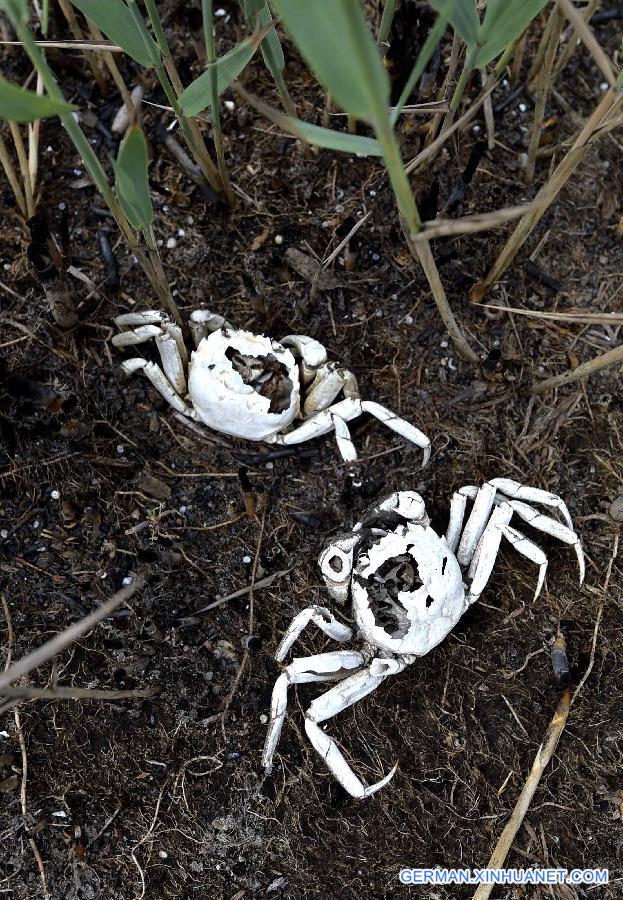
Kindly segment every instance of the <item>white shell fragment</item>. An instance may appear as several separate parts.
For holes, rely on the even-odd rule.
[[[396,770],[396,765],[375,784],[366,785],[355,773],[334,739],[320,725],[375,690],[387,677],[398,674],[441,642],[459,621],[466,609],[477,600],[487,585],[503,540],[538,567],[535,599],[543,588],[548,558],[537,544],[510,523],[514,516],[538,530],[575,548],[582,582],[584,575],[584,555],[567,507],[557,495],[504,478],[495,478],[480,487],[470,485],[460,488],[452,498],[446,537],[440,536],[432,529],[423,498],[413,490],[393,493],[369,509],[349,533],[333,540],[322,552],[318,562],[329,594],[342,604],[351,596],[360,663],[344,649],[295,659],[276,681],[262,762],[269,772],[286,714],[288,686],[308,681],[337,682],[312,702],[305,713],[305,728],[308,738],[338,782],[354,797],[365,798],[386,785]],[[327,608],[312,606],[297,613],[277,650],[276,659],[282,661],[303,630],[312,623],[334,641],[345,642],[352,638],[352,630],[336,620]],[[531,504],[553,509],[558,519],[545,514]],[[468,502],[473,505],[465,523]]]

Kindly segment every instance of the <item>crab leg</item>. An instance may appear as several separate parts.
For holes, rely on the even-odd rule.
[[[209,334],[223,328],[234,330],[230,323],[220,315],[214,313],[207,309],[197,309],[191,313],[189,324],[190,329],[196,348],[201,340]]]
[[[451,551],[455,554],[458,545],[464,520],[468,496],[463,492],[465,488],[453,494],[450,507],[449,520],[445,537]]]
[[[530,507],[528,504],[515,500],[509,500],[508,503],[517,514],[534,528],[552,536],[568,544],[572,545],[576,553],[580,572],[580,584],[584,583],[585,567],[584,555],[579,537],[572,529]]]
[[[182,395],[186,394],[187,388],[186,379],[183,362],[180,354],[178,345],[173,336],[167,333],[162,332],[156,336],[156,342],[162,362],[164,373],[176,393]]]
[[[543,585],[547,568],[547,558],[541,548],[516,529],[508,524],[514,511],[507,502],[495,509],[485,529],[474,554],[469,570],[468,577],[471,582],[469,590],[468,603],[471,604],[478,599],[489,580],[497,557],[502,537],[506,537],[517,551],[539,565],[539,576],[534,598],[538,597]]]
[[[132,374],[139,370],[143,370],[156,389],[175,410],[186,415],[190,415],[189,409],[181,397],[177,395],[161,369],[154,362],[149,362],[143,358],[138,357],[123,361],[121,368],[128,374]]]
[[[316,414],[292,431],[282,435],[277,435],[273,438],[273,442],[286,445],[299,443],[322,435],[335,428],[335,416],[346,422],[352,421],[366,411],[408,440],[425,450],[423,464],[427,463],[430,456],[430,442],[427,436],[413,425],[398,417],[388,409],[377,403],[370,401],[362,401],[351,397],[341,401]],[[351,449],[345,447],[347,453]]]
[[[290,685],[305,683],[337,680],[346,678],[349,670],[361,667],[365,661],[361,653],[354,651],[336,651],[307,657],[297,658],[284,670],[275,683],[272,694],[270,719],[262,756],[262,765],[270,773],[274,753],[279,741],[287,706],[287,690]]]
[[[489,482],[499,491],[512,500],[526,501],[539,503],[547,506],[554,507],[561,515],[569,529],[573,529],[572,520],[568,508],[562,499],[557,495],[541,489],[525,486],[514,480],[506,478],[494,478]]]
[[[303,335],[288,335],[281,339],[280,343],[284,346],[291,348],[294,352],[295,357],[300,360],[300,366],[303,384],[306,385],[310,384],[315,378],[319,369],[327,363],[327,352],[325,347],[318,341],[310,337]]]
[[[362,798],[369,796],[384,787],[394,775],[397,768],[397,763],[384,778],[372,785],[366,786],[353,771],[334,740],[320,728],[318,724],[335,716],[376,689],[388,675],[373,675],[368,668],[348,677],[313,701],[306,713],[305,722],[305,730],[313,746],[322,757],[332,773],[346,791],[353,797]]]
[[[329,637],[337,641],[346,641],[352,639],[352,629],[338,621],[326,607],[316,606],[310,606],[298,613],[289,625],[277,649],[275,656],[276,660],[282,662],[291,647],[311,621]]]
[[[494,507],[496,488],[492,483],[487,482],[474,494],[473,486],[467,486],[460,489],[459,493],[474,500],[473,508],[463,531],[456,554],[460,566],[466,566],[470,563],[477,546],[484,532]]]

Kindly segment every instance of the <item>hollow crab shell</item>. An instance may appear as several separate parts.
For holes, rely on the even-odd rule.
[[[390,532],[373,544],[367,552],[360,555],[354,568],[351,586],[354,616],[364,638],[379,649],[390,653],[424,655],[445,638],[467,607],[461,570],[454,554],[450,550],[444,537],[439,537],[430,526],[412,523],[396,531]],[[397,604],[405,610],[405,616],[401,637],[392,636],[376,622],[369,594],[369,585],[386,562],[409,555],[415,563],[421,584],[415,591],[398,591]]]
[[[218,330],[202,339],[196,350],[192,352],[189,367],[188,392],[198,418],[210,427],[217,421],[219,430],[227,434],[249,440],[265,440],[290,425],[300,413],[300,390],[298,365],[292,353],[278,342],[264,336],[241,330]],[[232,350],[244,357],[269,358],[285,368],[290,386],[289,404],[280,412],[270,412],[271,398],[260,394],[252,385],[245,382],[231,361]],[[227,418],[223,418],[223,408],[227,409]]]

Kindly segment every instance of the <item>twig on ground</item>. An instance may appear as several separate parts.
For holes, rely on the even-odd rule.
[[[623,364],[623,344],[603,354],[564,373],[533,384],[530,390],[532,394],[540,394],[561,386],[581,380],[610,365]]]
[[[121,589],[85,618],[75,623],[29,654],[19,660],[0,675],[0,694],[2,689],[34,669],[42,665],[55,656],[68,645],[89,631],[93,626],[106,617],[120,605],[132,597],[144,584],[144,577],[135,575],[134,581],[128,586]]]
[[[266,505],[263,511],[251,576],[251,582],[249,590],[249,603],[248,634],[252,636],[255,622],[254,613],[254,592],[256,576],[264,532],[266,516]],[[223,737],[225,737],[225,721],[228,711],[237,691],[239,683],[248,663],[249,655],[249,648],[245,646],[241,663],[231,688],[221,704],[220,716],[223,733]]]
[[[155,696],[160,692],[160,688],[154,687],[142,689],[123,690],[90,689],[65,686],[44,687],[26,686],[10,686],[3,688],[0,692],[4,697],[26,699],[56,699],[61,700],[65,699],[88,700],[114,700],[151,697]]]
[[[567,720],[570,706],[570,690],[567,686],[563,691],[543,742],[539,748],[530,773],[509,819],[487,864],[487,869],[501,869],[529,808],[544,771],[553,756]],[[473,900],[487,900],[495,884],[480,884],[473,897]]]
[[[227,595],[214,601],[191,614],[192,615],[198,615],[218,607],[231,600],[270,586],[275,581],[286,575],[293,570],[294,566],[287,569],[278,571],[257,581],[252,581],[250,585]]]
[[[20,799],[24,829],[28,835],[29,843],[40,873],[44,900],[50,900],[45,870],[39,850],[27,824],[27,787],[28,765],[26,746],[18,710],[15,710],[14,715],[15,727],[21,754],[22,761]],[[10,669],[14,639],[14,635],[9,607],[3,593],[1,600],[7,627],[7,650],[5,664],[5,673]]]

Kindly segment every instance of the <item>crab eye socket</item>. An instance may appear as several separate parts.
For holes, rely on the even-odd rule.
[[[323,576],[328,582],[343,583],[347,582],[350,576],[352,569],[352,552],[346,552],[337,546],[333,545],[328,547],[324,552],[320,560],[320,565]]]

